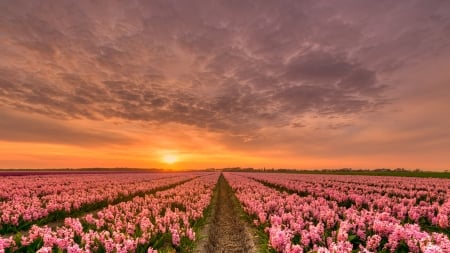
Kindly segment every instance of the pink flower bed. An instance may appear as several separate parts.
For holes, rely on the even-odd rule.
[[[7,226],[19,227],[25,223],[30,223],[46,217],[52,213],[60,211],[68,213],[82,208],[87,205],[104,201],[111,202],[120,197],[126,197],[141,192],[146,192],[161,187],[176,183],[194,177],[194,174],[141,173],[137,174],[113,174],[59,175],[32,176],[16,177],[0,177],[0,231]]]
[[[165,234],[170,235],[173,247],[178,247],[182,240],[195,240],[195,234],[191,224],[203,216],[203,212],[210,202],[213,189],[217,182],[219,174],[206,174],[170,189],[141,197],[136,197],[131,200],[114,205],[110,205],[95,213],[88,214],[80,218],[66,218],[63,226],[52,228],[45,226],[41,227],[34,225],[17,243],[17,238],[9,237],[0,239],[0,252],[33,249],[38,245],[37,252],[52,252],[52,250],[61,250],[69,252],[135,252],[138,248],[142,251],[143,247],[148,252],[158,252],[152,248],[151,242]]]
[[[424,222],[432,228],[443,231],[448,231],[450,181],[441,179],[426,179],[383,177],[307,175],[293,174],[224,173],[247,213],[254,218],[254,223],[268,234],[270,246],[278,252],[440,252],[445,253],[450,252],[450,240],[446,234],[426,231],[419,226],[420,221]],[[271,186],[265,186],[261,182]]]

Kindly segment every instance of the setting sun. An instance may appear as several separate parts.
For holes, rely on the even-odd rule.
[[[163,162],[168,164],[172,164],[178,161],[178,157],[175,155],[171,154],[167,154],[163,156],[162,159]]]

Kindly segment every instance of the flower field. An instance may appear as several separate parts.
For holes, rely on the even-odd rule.
[[[174,247],[179,247],[181,243],[189,243],[195,239],[195,233],[191,226],[203,216],[203,211],[209,204],[213,188],[217,182],[218,174],[179,173],[175,175],[165,174],[157,174],[144,179],[142,175],[130,175],[106,176],[107,180],[97,182],[93,189],[106,189],[102,197],[110,197],[110,201],[119,195],[138,191],[143,192],[163,186],[179,184],[169,189],[158,191],[153,194],[146,194],[142,196],[137,196],[128,201],[124,201],[113,205],[109,205],[102,209],[85,215],[79,218],[65,218],[63,225],[54,227],[33,225],[29,230],[9,236],[4,236],[0,240],[0,252],[103,252],[153,252],[150,244],[158,247],[170,240]],[[63,195],[70,201],[74,201],[76,196]],[[84,177],[80,180],[95,181],[96,178]],[[73,191],[81,193],[80,197],[85,196],[79,188]],[[77,184],[78,187],[88,183],[83,181]],[[114,189],[121,192],[111,193]],[[32,188],[27,190],[34,193]],[[106,181],[111,181],[108,186]],[[40,202],[45,208],[45,203]],[[7,199],[2,202],[11,201]],[[54,194],[53,190],[49,194]]]
[[[15,252],[193,252],[199,240],[198,232],[206,222],[213,203],[222,203],[214,207],[216,212],[237,202],[243,209],[228,208],[225,216],[241,217],[239,212],[244,212],[248,226],[259,232],[264,243],[258,249],[264,252],[332,252],[336,253],[353,252],[397,252],[450,253],[450,179],[365,176],[285,174],[279,173],[249,173],[225,172],[219,181],[220,173],[194,173],[142,173],[22,176],[18,177],[0,177],[0,232],[0,253]],[[208,238],[217,236],[221,227],[212,223],[215,228]],[[228,226],[227,219],[216,219],[223,226]]]
[[[245,211],[253,218],[253,222],[268,235],[270,246],[277,252],[428,252],[450,252],[449,228],[450,208],[450,181],[445,179],[428,179],[388,177],[284,174],[226,173],[225,176],[242,204]]]
[[[187,180],[195,176],[195,174],[184,175],[174,174],[161,174],[125,174],[114,174],[106,176],[102,175],[61,175],[39,176],[15,177],[0,177],[0,234],[10,233],[26,228],[37,221],[46,222],[65,216],[78,211],[86,211],[90,209],[96,209],[111,203],[118,202],[130,197]]]

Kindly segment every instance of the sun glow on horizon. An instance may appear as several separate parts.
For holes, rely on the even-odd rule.
[[[173,164],[177,162],[178,161],[178,157],[176,155],[172,154],[167,154],[162,156],[162,161],[167,164]]]

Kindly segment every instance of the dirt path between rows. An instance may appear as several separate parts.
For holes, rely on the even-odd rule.
[[[255,245],[246,223],[240,219],[238,206],[236,204],[233,200],[234,194],[223,176],[220,176],[218,183],[218,196],[214,211],[213,212],[211,221],[209,225],[207,242],[196,252],[203,253],[245,253],[256,252]]]

